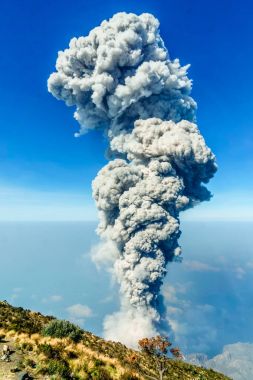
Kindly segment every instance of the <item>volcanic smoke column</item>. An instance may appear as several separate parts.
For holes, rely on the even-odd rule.
[[[90,32],[87,37],[73,38],[70,42],[69,49],[59,53],[56,65],[56,72],[51,75],[48,81],[48,89],[58,99],[64,100],[68,106],[76,106],[75,117],[80,124],[80,135],[90,129],[103,129],[109,140],[111,161],[99,172],[93,183],[93,193],[99,212],[100,221],[98,232],[102,241],[95,255],[99,260],[110,261],[112,273],[117,279],[120,285],[121,311],[106,317],[104,325],[106,338],[118,340],[130,345],[135,345],[138,339],[166,331],[166,326],[162,298],[159,294],[168,263],[178,258],[181,252],[178,242],[180,234],[179,212],[211,197],[210,193],[204,186],[214,174],[217,168],[214,155],[207,146],[195,123],[196,102],[190,97],[191,83],[187,76],[188,66],[181,67],[178,59],[171,61],[159,33],[159,21],[149,14],[138,15],[133,14],[119,13]]]

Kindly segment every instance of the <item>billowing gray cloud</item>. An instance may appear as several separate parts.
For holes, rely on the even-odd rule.
[[[195,116],[196,102],[189,96],[191,89],[191,81],[187,78],[186,73],[189,66],[181,67],[178,60],[171,61],[159,33],[159,21],[149,14],[143,14],[139,16],[134,14],[118,13],[108,21],[103,21],[101,25],[90,32],[87,37],[74,38],[70,41],[69,48],[59,53],[56,65],[57,71],[51,75],[48,81],[48,90],[58,99],[64,100],[68,106],[76,105],[75,117],[80,124],[81,132],[90,128],[111,128],[113,124],[116,129],[130,127],[136,119],[146,119],[150,117],[158,117],[164,119],[178,121],[185,119],[193,121]]]
[[[159,22],[150,14],[139,15],[119,13],[90,32],[89,36],[71,39],[69,48],[59,54],[56,66],[57,71],[51,75],[48,81],[49,91],[58,99],[64,100],[66,104],[76,106],[75,118],[80,122],[80,133],[90,128],[103,128],[109,139],[112,160],[100,171],[93,183],[93,193],[99,212],[100,223],[97,231],[102,239],[98,253],[92,255],[99,260],[100,265],[104,258],[107,263],[111,263],[111,271],[120,284],[121,310],[105,319],[105,336],[109,339],[119,340],[134,346],[139,338],[152,335],[167,328],[162,300],[159,291],[165,275],[167,263],[178,258],[181,252],[178,242],[180,231],[179,212],[205,200],[209,200],[211,195],[204,185],[216,172],[215,157],[205,143],[195,122],[195,114],[196,104],[190,96],[191,82],[186,75],[188,66],[181,67],[178,60],[171,61],[159,33]]]
[[[112,140],[113,149],[126,155],[126,159],[115,159],[99,172],[93,183],[93,192],[100,214],[99,234],[106,240],[113,240],[118,246],[119,254],[114,266],[114,271],[119,281],[125,309],[133,308],[144,316],[148,309],[157,325],[160,321],[160,315],[157,311],[158,305],[158,292],[165,274],[167,263],[180,254],[178,239],[180,235],[179,226],[179,212],[194,205],[198,201],[209,198],[209,192],[200,184],[214,173],[215,167],[213,154],[206,146],[195,124],[185,121],[177,123],[155,119],[137,121],[132,132]],[[109,331],[107,327],[107,337],[114,338],[115,328]],[[117,315],[117,321],[123,321],[122,315],[119,320]]]

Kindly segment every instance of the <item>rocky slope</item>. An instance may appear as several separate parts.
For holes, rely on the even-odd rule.
[[[0,302],[0,347],[1,357],[3,357],[2,352],[4,346],[8,345],[10,352],[7,360],[0,359],[0,379],[6,380],[17,379],[53,379],[57,380],[72,379],[80,380],[84,379],[99,380],[136,380],[156,376],[155,370],[150,361],[146,356],[119,343],[106,341],[86,331],[78,329],[78,339],[72,337],[56,338],[42,333],[44,328],[55,321],[54,317],[50,317],[19,308],[14,307],[5,302]],[[168,359],[168,366],[167,379],[174,380],[227,380],[230,378],[216,372],[182,362],[178,360]]]

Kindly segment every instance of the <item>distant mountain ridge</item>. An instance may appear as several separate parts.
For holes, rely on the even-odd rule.
[[[211,368],[218,371],[226,374],[231,377],[235,380],[249,380],[253,379],[253,344],[247,343],[243,343],[239,342],[233,344],[225,345],[222,353],[210,359],[205,355],[200,353],[193,354],[187,356],[187,361],[193,364],[203,366],[207,368]]]
[[[10,361],[0,360],[0,379],[8,380],[21,379],[49,379],[62,380],[67,379],[86,380],[133,380],[144,379],[148,376],[157,376],[155,371],[147,357],[141,353],[128,348],[120,343],[107,341],[77,327],[78,339],[66,338],[58,338],[42,335],[43,329],[57,320],[53,317],[11,306],[4,300],[0,305],[0,348],[2,352],[4,344],[10,346]],[[174,380],[228,380],[229,378],[212,370],[201,368],[178,360],[168,359],[168,374],[167,379]],[[134,355],[136,359],[134,369],[131,363],[131,359]],[[66,321],[66,325],[71,324]]]

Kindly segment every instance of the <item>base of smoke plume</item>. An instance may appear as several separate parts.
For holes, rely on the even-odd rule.
[[[137,310],[135,309],[131,310],[123,310],[107,316],[104,321],[104,338],[108,340],[119,341],[129,347],[136,348],[138,347],[138,341],[145,337],[150,337],[158,335],[158,331],[156,330],[147,310]]]

